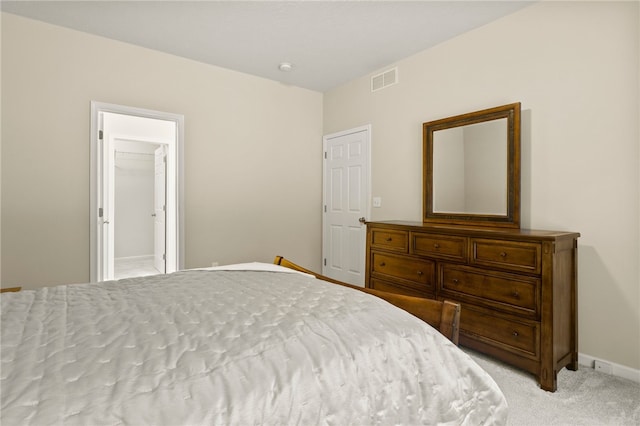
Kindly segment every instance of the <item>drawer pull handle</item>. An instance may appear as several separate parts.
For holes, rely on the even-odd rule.
[[[439,249],[440,247],[438,243],[435,243],[434,245],[434,249]]]
[[[456,284],[456,286],[459,282],[460,281],[456,278],[452,279],[453,284]]]
[[[387,242],[391,242],[392,241],[392,237],[387,237],[386,240]]]
[[[519,292],[515,291],[512,294],[513,297],[515,298],[519,298]]]
[[[385,262],[381,262],[380,265],[382,267],[386,266],[386,263]]]
[[[417,271],[417,274],[420,276],[424,275],[423,274],[423,272],[421,271]]]
[[[505,258],[506,258],[507,254],[506,252],[501,252],[500,255],[500,257]]]
[[[520,334],[516,331],[513,331],[512,334],[514,337],[518,337],[519,335]]]

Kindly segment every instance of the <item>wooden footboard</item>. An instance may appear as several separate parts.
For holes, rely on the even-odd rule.
[[[402,295],[357,286],[345,283],[316,273],[300,266],[280,256],[276,256],[274,263],[291,269],[310,274],[322,280],[349,287],[377,296],[425,321],[436,329],[455,344],[458,344],[459,329],[460,307],[458,303],[447,301],[442,301]]]

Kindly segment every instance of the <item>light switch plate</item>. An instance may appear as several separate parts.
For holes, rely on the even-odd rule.
[[[380,208],[382,203],[381,197],[373,197],[373,207],[376,208]]]

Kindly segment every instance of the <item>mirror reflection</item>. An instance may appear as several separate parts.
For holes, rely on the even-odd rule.
[[[423,222],[434,224],[520,228],[520,103],[514,103],[423,123]]]
[[[433,137],[433,212],[482,214],[489,215],[507,215],[507,171],[505,167],[507,163],[507,118],[435,131]]]

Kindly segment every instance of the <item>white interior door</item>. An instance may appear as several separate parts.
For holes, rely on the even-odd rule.
[[[364,286],[366,227],[364,223],[369,214],[370,184],[370,126],[366,126],[326,136],[323,139],[324,151],[323,186],[324,211],[323,216],[323,275],[359,286]]]
[[[154,266],[160,273],[166,273],[166,153],[164,145],[155,150],[155,163],[154,170],[155,172],[154,185]]]

